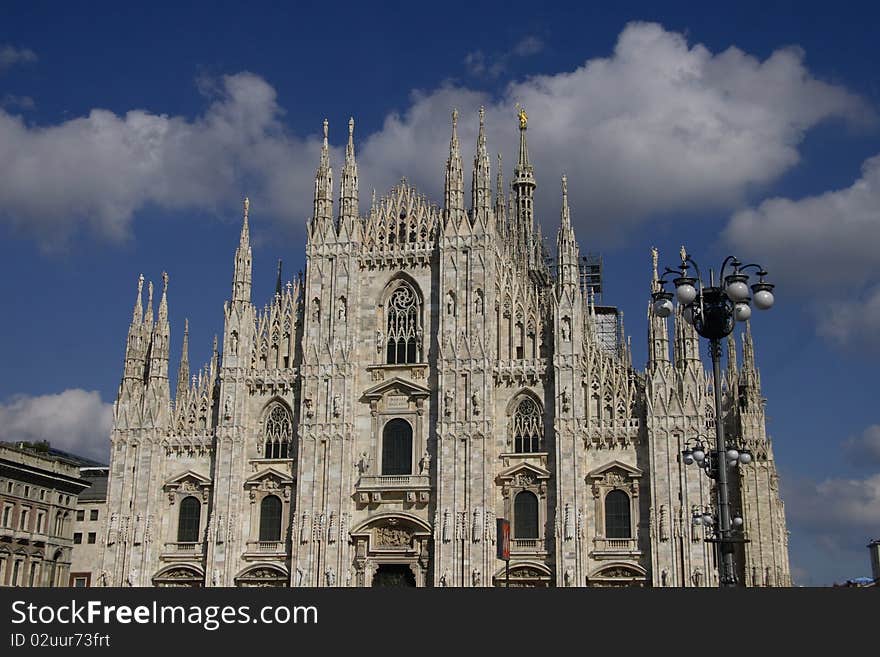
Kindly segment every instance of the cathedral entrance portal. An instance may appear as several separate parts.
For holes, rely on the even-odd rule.
[[[380,564],[377,569],[373,577],[372,587],[401,587],[403,588],[416,587],[416,580],[411,568],[408,564]]]

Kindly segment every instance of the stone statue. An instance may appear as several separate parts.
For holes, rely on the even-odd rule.
[[[454,400],[455,394],[453,389],[449,388],[444,392],[444,413],[447,418],[452,417],[454,408]]]
[[[519,110],[518,114],[520,129],[523,130],[527,129],[527,125],[528,117],[523,107],[519,106]]]
[[[228,395],[224,404],[224,416],[227,420],[231,418],[231,399]]]
[[[574,573],[572,567],[567,567],[564,573],[564,583],[566,587],[571,587],[574,583]]]
[[[661,573],[661,586],[663,587],[667,587],[668,585],[668,573],[669,575],[668,569],[664,568]]]
[[[97,579],[99,587],[107,587],[109,580],[109,574],[107,570],[102,569]]]
[[[340,417],[341,413],[341,395],[334,395],[332,402],[332,412],[334,417]]]
[[[564,342],[569,342],[571,335],[571,329],[570,322],[569,318],[566,317],[562,319],[561,326],[561,330],[562,338]]]
[[[703,584],[703,574],[701,569],[697,568],[693,573],[692,580],[695,587],[701,587]]]
[[[357,466],[359,470],[361,475],[368,473],[370,469],[370,458],[368,452],[365,451],[360,454],[359,462],[358,460]]]
[[[304,572],[301,567],[296,567],[296,578],[295,583],[297,587],[302,586],[304,576]]]
[[[337,320],[344,323],[346,320],[346,316],[347,312],[346,307],[346,302],[344,298],[340,298],[339,305],[337,313]]]
[[[219,584],[220,572],[218,568],[214,568],[212,574],[211,582],[212,586],[217,587]]]
[[[661,542],[669,540],[668,511],[666,505],[661,505],[659,517],[659,529]]]
[[[455,315],[455,302],[454,293],[451,291],[449,291],[446,298],[447,314],[451,315]]]
[[[475,312],[478,316],[483,314],[483,299],[482,295],[479,290],[476,295],[475,304]]]
[[[474,415],[480,415],[480,398],[478,393],[474,392],[471,396],[472,411]]]
[[[329,588],[335,586],[335,574],[334,570],[331,565],[325,572],[326,584]]]
[[[426,449],[424,453],[419,462],[419,474],[429,474],[430,470],[431,456],[427,449]]]
[[[568,386],[564,386],[561,395],[562,412],[569,412],[571,405],[570,394],[569,396]]]
[[[449,569],[445,569],[439,580],[440,587],[446,587],[450,586],[451,575]]]
[[[384,342],[384,338],[383,333],[381,329],[377,329],[376,334],[376,344],[377,352],[381,353],[383,346]]]
[[[481,580],[481,573],[479,569],[474,568],[472,572],[472,586],[476,587],[480,586]]]
[[[139,573],[137,568],[131,568],[128,574],[126,581],[127,586],[132,587],[137,586],[138,575]]]

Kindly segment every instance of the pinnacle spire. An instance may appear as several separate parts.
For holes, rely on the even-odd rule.
[[[316,171],[314,194],[314,203],[312,227],[310,237],[323,236],[328,225],[332,227],[332,172],[329,161],[329,145],[328,141],[329,123],[326,117],[323,122],[323,138],[319,165]]]
[[[147,327],[148,331],[150,329],[153,321],[153,285],[152,281],[148,281],[148,300],[143,322]]]
[[[236,249],[235,256],[232,292],[232,300],[236,302],[249,303],[251,296],[252,270],[252,251],[249,239],[249,198],[245,197],[243,204],[243,213],[242,226],[239,245]]]
[[[275,295],[279,297],[282,293],[282,259],[279,258],[278,263],[277,269],[276,288]]]
[[[175,409],[180,412],[183,407],[188,385],[189,377],[188,342],[189,340],[188,319],[185,319],[185,324],[181,354],[178,375],[176,393]]]
[[[143,317],[142,292],[144,277],[141,273],[138,278],[137,291],[137,296],[133,311],[132,324],[138,324],[142,322]]]
[[[463,179],[462,166],[457,129],[458,110],[454,109],[452,113],[452,134],[450,142],[449,158],[447,159],[444,201],[447,217],[447,225],[452,230],[456,229],[465,215],[463,195]]]
[[[347,233],[351,235],[358,215],[359,195],[358,172],[354,147],[354,120],[352,116],[348,124],[349,132],[340,190],[339,227],[340,233],[347,229]]]
[[[168,283],[169,278],[167,272],[163,272],[162,275],[163,284],[162,295],[160,301],[158,315],[158,321],[163,323],[167,321],[168,317],[167,295]]]
[[[491,183],[490,162],[486,144],[485,125],[485,109],[481,105],[479,113],[479,129],[475,154],[472,181],[472,206],[474,222],[484,225],[488,225],[491,211]]]

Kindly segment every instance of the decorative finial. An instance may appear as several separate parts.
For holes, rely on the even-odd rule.
[[[185,336],[188,335],[188,318],[185,318],[185,327],[184,334]]]
[[[567,195],[568,192],[567,187],[567,177],[564,173],[562,176],[562,189],[563,195]]]
[[[528,117],[526,113],[524,108],[517,102],[516,107],[518,110],[518,115],[520,127],[521,131],[527,129],[527,125]]]
[[[680,251],[680,257],[683,263],[684,262],[685,262],[688,254],[684,245],[682,245]]]
[[[458,111],[457,109],[453,109],[452,116],[452,121],[453,127],[454,129],[457,125]]]
[[[150,306],[152,306],[153,292],[153,285],[152,281],[149,281],[148,286],[148,301]]]
[[[168,277],[169,279],[167,272],[162,271],[163,289],[163,295],[167,292],[168,282]]]
[[[479,119],[480,125],[481,127],[484,125],[485,107],[481,105],[479,112]]]
[[[353,136],[354,128],[354,120],[351,116],[348,124],[349,128],[349,136],[351,137]]]
[[[249,198],[245,197],[243,204],[244,214],[244,218],[246,219],[248,218],[249,210]]]
[[[326,117],[323,121],[323,134],[325,142],[328,138],[329,129],[328,131],[328,129],[329,123],[327,118]]]
[[[142,291],[144,280],[144,275],[141,273],[138,278],[138,296],[140,296]]]

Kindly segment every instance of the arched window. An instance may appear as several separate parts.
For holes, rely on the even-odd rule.
[[[270,408],[265,420],[265,442],[264,457],[270,459],[283,459],[290,458],[290,448],[292,432],[292,423],[289,411],[285,406],[276,402]]]
[[[516,495],[514,505],[514,538],[521,539],[536,539],[539,537],[538,530],[538,500],[536,495],[529,491],[521,491]]]
[[[620,490],[612,490],[605,496],[605,530],[606,538],[631,538],[630,499],[626,493]]]
[[[188,496],[181,501],[179,509],[178,530],[177,542],[182,543],[195,543],[199,542],[199,530],[200,524],[201,504],[197,498],[193,496]]]
[[[516,453],[529,453],[541,451],[542,445],[543,425],[541,413],[539,406],[532,398],[525,397],[518,403],[513,419],[514,448]]]
[[[422,358],[422,348],[421,303],[418,294],[410,284],[403,280],[397,280],[393,291],[389,296],[386,307],[386,363],[391,364],[419,363]]]
[[[412,427],[407,421],[398,418],[390,421],[386,424],[383,433],[382,458],[382,475],[393,475],[412,474]]]
[[[263,498],[261,503],[259,541],[281,541],[282,506],[282,501],[276,496],[270,495]]]

